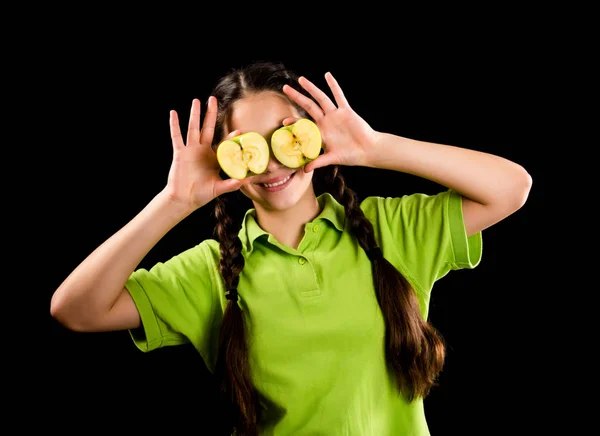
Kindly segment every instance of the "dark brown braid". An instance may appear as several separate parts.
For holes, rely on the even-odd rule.
[[[445,347],[443,339],[432,325],[422,318],[418,300],[409,283],[391,263],[381,256],[376,256],[372,261],[374,282],[377,298],[386,322],[386,337],[385,342],[386,358],[389,366],[395,375],[398,388],[410,402],[417,397],[425,397],[436,383],[445,359]],[[346,186],[345,180],[337,166],[332,166],[325,169],[328,173],[326,179],[330,186],[330,191],[339,203],[343,205],[352,231],[361,246],[367,253],[378,248],[372,224],[365,216],[355,193]]]
[[[257,435],[259,407],[258,396],[253,386],[250,371],[246,334],[242,312],[238,305],[229,300],[222,320],[215,374],[220,384],[221,392],[231,415],[231,422],[236,435]],[[219,80],[212,92],[219,102],[213,145],[214,149],[223,138],[231,109],[235,102],[254,92],[272,91],[283,95],[282,88],[287,84],[308,97],[313,98],[298,84],[298,76],[285,68],[283,64],[275,62],[256,62],[239,69],[233,69]],[[215,199],[216,235],[220,243],[220,260],[219,269],[224,281],[226,290],[236,288],[245,262],[241,254],[241,243],[238,237],[239,227],[234,226],[229,216],[233,205],[225,203],[232,193]],[[302,117],[310,117],[301,107],[290,101]],[[232,291],[229,297],[236,297]]]
[[[257,416],[255,392],[251,379],[245,328],[242,311],[238,304],[237,288],[239,281],[239,276],[243,269],[245,261],[241,252],[242,244],[238,234],[238,230],[227,211],[228,196],[220,196],[215,199],[215,218],[217,222],[215,228],[215,235],[220,242],[220,256],[219,271],[224,281],[228,301],[224,313],[220,331],[219,347],[215,371],[222,397],[228,410],[231,421],[237,430],[236,435],[256,435]]]

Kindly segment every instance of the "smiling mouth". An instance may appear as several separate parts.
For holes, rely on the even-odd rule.
[[[290,174],[289,176],[282,180],[274,183],[263,183],[262,185],[266,187],[274,187],[279,186],[284,184],[291,178],[293,174]]]
[[[272,183],[261,183],[260,186],[264,189],[271,192],[276,191],[283,189],[289,184],[290,180],[294,177],[296,173],[294,172],[280,181]]]

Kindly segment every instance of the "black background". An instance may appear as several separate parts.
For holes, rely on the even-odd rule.
[[[180,50],[184,44],[131,33],[119,40],[84,38],[85,49],[68,33],[41,48],[52,60],[44,64],[44,77],[30,83],[44,120],[43,145],[37,156],[46,205],[38,211],[39,272],[43,279],[39,292],[44,322],[44,353],[35,372],[41,396],[35,396],[42,412],[54,411],[70,418],[51,422],[63,431],[92,427],[170,428],[170,433],[218,434],[207,429],[220,422],[211,381],[199,356],[189,347],[172,347],[145,354],[137,350],[126,332],[83,334],[65,330],[48,315],[51,295],[61,282],[90,252],[136,215],[164,185],[170,164],[169,110],[177,109],[185,127],[192,97],[205,102],[215,81],[230,68],[255,60],[280,60],[325,90],[324,72],[332,71],[354,109],[376,129],[422,140],[451,144],[501,155],[526,167],[535,181],[528,201],[521,210],[484,232],[483,262],[474,270],[453,272],[436,284],[429,317],[447,339],[448,358],[438,386],[426,400],[426,412],[432,435],[499,434],[518,425],[523,432],[541,426],[535,405],[541,400],[540,358],[545,344],[539,340],[539,309],[546,297],[535,262],[541,241],[540,219],[544,193],[543,168],[537,135],[540,127],[535,115],[543,89],[538,77],[546,53],[522,21],[515,20],[508,26],[488,28],[485,22],[468,31],[458,28],[425,41],[416,33],[412,39],[390,34],[367,37],[362,33],[356,42],[325,34],[338,45],[286,43],[279,47],[249,44],[247,49],[237,51],[226,45]],[[343,168],[348,184],[363,198],[369,195],[395,196],[416,192],[434,193],[443,188],[428,181],[397,173],[361,168]],[[140,266],[148,267],[212,236],[212,212],[209,207],[199,210],[175,228],[149,253]]]

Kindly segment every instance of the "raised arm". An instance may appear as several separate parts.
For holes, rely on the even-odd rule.
[[[187,209],[169,199],[167,192],[163,191],[153,198],[147,206],[127,224],[92,252],[65,280],[53,294],[51,302],[51,315],[67,328],[78,331],[100,331],[136,328],[140,325],[140,318],[135,305],[124,285],[130,275],[153,246],[172,228],[188,214]]]
[[[130,275],[154,245],[172,228],[191,213],[209,202],[217,196],[240,188],[243,182],[234,179],[222,180],[219,175],[219,166],[211,146],[216,118],[217,101],[211,96],[202,129],[200,131],[200,101],[193,100],[186,143],[182,139],[177,113],[171,110],[170,123],[174,155],[166,187],[152,199],[146,207],[127,224],[96,249],[70,274],[53,294],[50,309],[51,315],[67,328],[78,331],[103,331],[135,328],[140,325],[140,316],[131,297],[124,286]],[[239,133],[234,131],[229,136]]]
[[[369,156],[368,165],[373,167],[404,172],[428,179],[459,192],[463,197],[463,217],[467,236],[472,235],[500,221],[522,207],[527,199],[532,182],[530,177],[523,167],[507,159],[491,154],[458,147],[414,140],[385,133],[378,133]]]
[[[339,85],[331,74],[327,73],[325,77],[336,103],[305,77],[300,78],[300,85],[313,97],[314,101],[288,86],[284,87],[284,92],[311,115],[320,129],[323,137],[325,153],[305,166],[305,172],[327,165],[363,166],[399,171],[425,178],[458,192],[463,196],[463,214],[467,235],[472,235],[498,222],[522,207],[528,197],[532,182],[530,175],[521,165],[496,155],[454,146],[421,141],[376,131],[352,109]],[[285,119],[284,124],[292,123],[294,119]]]

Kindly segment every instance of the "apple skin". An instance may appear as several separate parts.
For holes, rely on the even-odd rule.
[[[262,135],[255,132],[247,132],[224,141],[219,144],[216,151],[217,160],[222,170],[230,177],[236,179],[241,180],[252,175],[261,174],[266,170],[270,157],[269,145]]]
[[[294,123],[277,129],[271,136],[271,148],[276,159],[284,165],[290,168],[299,168],[318,157],[321,151],[322,145],[322,140],[320,132],[317,125],[312,121],[305,118],[301,118]]]

